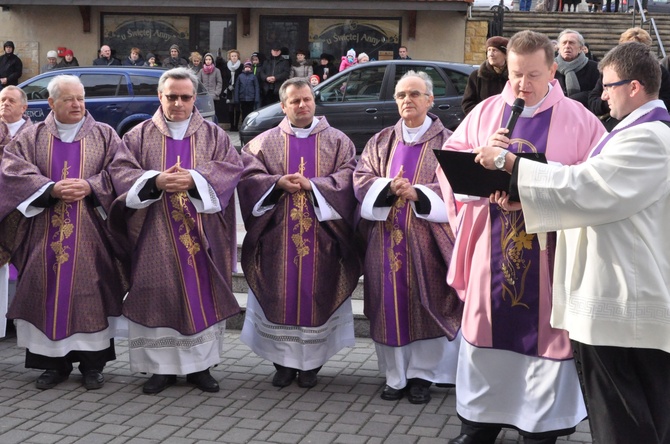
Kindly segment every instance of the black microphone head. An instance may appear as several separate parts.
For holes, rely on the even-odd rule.
[[[525,103],[524,99],[520,98],[516,98],[512,105],[512,113],[519,113],[523,112],[524,107]]]

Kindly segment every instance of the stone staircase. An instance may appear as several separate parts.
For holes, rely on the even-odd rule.
[[[575,13],[541,12],[525,12],[512,11],[504,13],[503,36],[510,37],[518,31],[529,29],[547,34],[551,39],[555,39],[562,30],[567,28],[577,30],[583,35],[591,50],[598,59],[602,58],[607,51],[617,44],[620,34],[627,29],[634,26],[639,26],[648,31],[652,37],[655,47],[661,57],[654,30],[650,28],[650,18],[654,18],[661,40],[666,50],[670,55],[670,14],[660,13],[646,14],[647,22],[640,26],[640,14],[634,14],[637,21],[633,22],[633,14],[621,12],[617,13],[597,13],[579,12]],[[492,20],[494,14],[489,11],[472,11],[472,20]]]

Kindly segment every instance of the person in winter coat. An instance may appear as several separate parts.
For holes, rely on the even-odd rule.
[[[6,41],[4,44],[4,54],[0,58],[0,88],[10,85],[18,85],[18,81],[22,74],[23,66],[21,59],[14,54],[15,46],[12,41]]]
[[[102,45],[99,51],[99,57],[92,61],[92,66],[121,66],[121,61],[113,56],[112,51],[109,45]]]
[[[234,103],[240,106],[241,121],[243,121],[249,113],[260,107],[261,100],[259,83],[257,78],[253,73],[253,64],[250,59],[244,62],[244,68],[242,72],[238,77],[234,91]]]
[[[152,53],[148,53],[147,56],[146,63],[145,61],[144,66],[151,67],[160,67],[160,63],[159,65],[156,55]]]
[[[163,67],[172,68],[181,67],[179,66],[188,67],[188,62],[184,58],[180,57],[180,49],[177,44],[173,44],[170,48],[170,57],[163,61]]]
[[[470,74],[466,88],[462,100],[462,110],[466,116],[478,103],[491,96],[499,94],[502,92],[508,79],[508,72],[506,60],[508,39],[500,36],[495,36],[488,39],[486,43],[487,59],[478,69]]]
[[[319,64],[314,67],[314,74],[318,76],[320,81],[325,81],[328,77],[337,73],[338,71],[334,64],[334,56],[330,54],[326,53],[321,53]]]
[[[215,109],[220,109],[217,105],[220,100],[220,97],[223,86],[222,76],[220,70],[215,66],[214,57],[211,53],[206,53],[204,57],[204,63],[201,70],[197,74],[197,76],[200,81],[206,88],[209,94],[213,96],[215,103]],[[219,118],[218,113],[216,118]]]
[[[132,47],[129,56],[123,60],[122,65],[127,66],[144,66],[145,61],[141,54],[141,50],[136,47]]]
[[[340,72],[358,63],[355,50],[352,48],[347,52],[346,56],[342,56],[341,61],[341,63],[339,69]]]
[[[306,60],[307,52],[303,50],[296,50],[296,60],[291,67],[291,71],[290,78],[298,77],[308,79],[313,73],[313,68],[311,64]]]
[[[230,131],[237,131],[240,115],[239,105],[233,103],[235,83],[239,75],[244,70],[240,57],[240,52],[236,49],[232,49],[227,52],[227,63],[218,65],[221,71],[223,82],[223,89],[222,96],[225,96],[225,106],[228,120],[230,123]]]
[[[196,52],[192,52],[189,58],[189,69],[190,69],[197,75],[201,70],[203,66],[202,63],[202,56],[199,52],[195,51]]]
[[[66,49],[64,53],[63,59],[56,65],[56,68],[65,68],[69,67],[80,66],[76,57],[74,57],[73,51],[70,49]]]
[[[263,65],[261,69],[260,82],[262,93],[262,102],[263,106],[279,101],[279,87],[289,78],[291,69],[290,62],[282,56],[280,43],[274,43],[271,47],[271,56]]]

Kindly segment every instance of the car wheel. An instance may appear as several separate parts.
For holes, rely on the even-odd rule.
[[[135,121],[137,122],[132,122],[126,125],[121,131],[119,135],[121,137],[122,137],[140,123],[142,122],[140,121]]]

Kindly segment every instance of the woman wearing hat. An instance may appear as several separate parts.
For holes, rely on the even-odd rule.
[[[320,56],[320,60],[318,65],[314,67],[314,74],[318,76],[320,81],[324,81],[330,76],[335,75],[338,71],[334,64],[334,56],[323,52]]]
[[[311,75],[313,75],[313,68],[311,64],[306,60],[307,52],[303,50],[296,50],[296,60],[291,67],[291,71],[290,78],[298,77],[300,78],[304,78],[308,80]]]
[[[61,68],[74,67],[79,66],[78,60],[74,56],[73,51],[70,49],[66,49],[63,55],[63,59],[56,65],[56,68]]]
[[[40,72],[43,73],[52,69],[56,68],[57,64],[57,58],[58,56],[56,51],[55,50],[51,50],[47,52],[47,59],[48,63],[42,66]]]
[[[486,43],[486,51],[487,57],[485,62],[481,64],[478,70],[472,72],[469,77],[465,92],[462,99],[462,106],[463,112],[467,115],[478,103],[491,96],[499,94],[503,91],[505,85],[508,79],[508,71],[506,61],[506,56],[508,39],[500,36],[495,36],[488,39]]]

